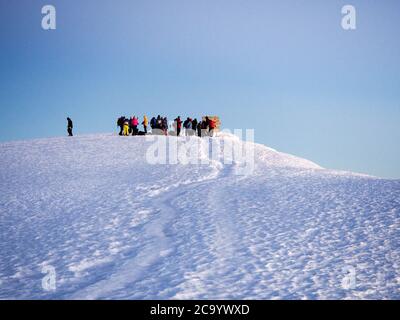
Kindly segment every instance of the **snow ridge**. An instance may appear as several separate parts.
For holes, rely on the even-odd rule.
[[[198,156],[209,160],[208,164],[175,164],[149,165],[144,154],[152,142],[143,137],[121,137],[105,134],[65,138],[43,139],[0,144],[0,254],[0,298],[35,299],[52,298],[93,299],[266,299],[400,298],[400,181],[380,179],[364,175],[324,169],[312,162],[225,134],[216,137],[223,147],[217,158],[211,156],[206,137],[199,141],[204,151]],[[236,161],[226,163],[223,157],[224,143],[238,144],[245,149],[254,148],[255,155],[254,172],[248,175],[237,175],[242,164]],[[56,272],[56,291],[46,291],[42,286],[43,266],[53,266]],[[167,141],[178,139],[178,146],[198,137],[165,137]]]

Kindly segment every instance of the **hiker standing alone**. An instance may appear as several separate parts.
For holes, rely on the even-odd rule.
[[[68,117],[67,118],[67,123],[68,121],[67,127],[67,131],[69,136],[73,136],[72,130],[73,128],[73,124],[72,120]]]

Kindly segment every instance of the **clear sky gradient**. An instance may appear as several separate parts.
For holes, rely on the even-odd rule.
[[[0,141],[66,135],[66,116],[74,120],[76,134],[116,131],[115,123],[118,116],[163,114],[171,118],[178,115],[198,117],[207,113],[220,115],[225,128],[254,128],[256,141],[277,149],[312,160],[325,167],[366,173],[389,178],[400,178],[400,4],[398,0],[371,1],[273,0],[142,0],[22,1],[0,0]],[[48,3],[57,8],[57,30],[45,32],[41,27],[41,7]],[[346,31],[341,28],[341,7],[350,3],[357,8],[357,31]]]

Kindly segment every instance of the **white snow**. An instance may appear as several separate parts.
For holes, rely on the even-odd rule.
[[[152,143],[144,137],[123,137],[105,134],[14,142],[0,144],[0,299],[283,299],[400,299],[400,181],[381,179],[365,175],[324,169],[307,160],[281,153],[261,145],[243,142],[227,133],[214,138],[255,150],[255,167],[252,175],[236,175],[239,163],[224,164],[221,154],[207,164],[179,164],[151,165],[146,160],[146,151]],[[56,273],[56,289],[48,292],[42,286],[44,266],[53,266]],[[186,138],[166,137],[167,141],[177,139],[179,144],[186,144]],[[198,157],[210,157],[207,151]],[[209,138],[203,138],[200,144],[205,144]]]

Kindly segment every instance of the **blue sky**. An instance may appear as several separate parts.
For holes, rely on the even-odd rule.
[[[146,0],[18,1],[0,0],[0,141],[66,135],[66,116],[74,120],[76,133],[114,132],[116,117],[123,114],[150,115],[165,114],[170,118],[180,115],[200,116],[207,113],[219,114],[225,128],[254,128],[256,141],[277,149],[312,160],[325,167],[357,171],[390,178],[400,178],[400,63],[400,1],[387,1],[246,0]],[[347,32],[341,28],[341,7],[350,3],[357,9],[357,30]],[[57,8],[57,30],[45,31],[41,28],[41,7],[50,3]]]

